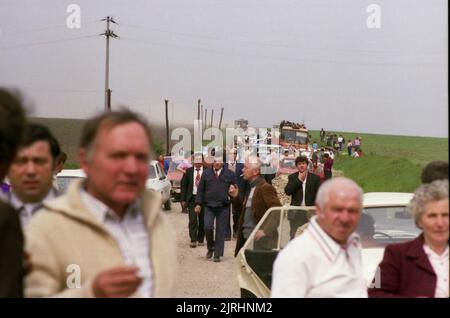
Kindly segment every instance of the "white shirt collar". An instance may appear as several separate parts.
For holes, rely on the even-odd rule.
[[[102,202],[89,193],[83,188],[81,188],[80,194],[83,202],[87,206],[89,211],[94,214],[94,215],[101,223],[105,223],[107,216],[117,221],[121,221],[119,217],[115,212]],[[136,216],[140,206],[140,201],[138,200],[129,206],[125,212],[124,216],[132,216],[132,217]]]
[[[39,206],[42,206],[42,203],[48,200],[55,198],[56,196],[55,190],[52,187],[47,194],[41,201],[35,202],[25,203],[20,200],[15,194],[13,191],[9,194],[11,195],[10,200],[10,204],[17,210],[18,210],[24,207],[28,210],[32,210]]]
[[[317,216],[313,216],[310,221],[310,225],[308,228],[311,234],[319,240],[319,244],[324,247],[327,254],[329,253],[333,260],[336,258],[341,250],[344,250],[344,248],[328,235],[317,222]],[[360,237],[357,233],[353,232],[349,237],[345,245],[347,247],[353,245],[353,247],[357,247],[360,241]]]
[[[429,246],[425,244],[424,243],[423,248],[426,254],[429,258],[442,259],[448,259],[449,255],[449,246],[447,245],[446,249],[445,249],[443,254],[440,255],[438,254],[429,247]]]

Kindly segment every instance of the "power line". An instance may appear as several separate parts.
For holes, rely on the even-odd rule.
[[[423,52],[416,51],[416,52],[400,50],[397,51],[393,50],[375,50],[353,49],[348,49],[316,47],[310,47],[310,48],[293,44],[288,44],[257,40],[249,39],[231,39],[222,37],[202,35],[195,34],[182,32],[178,32],[146,27],[138,25],[124,24],[123,26],[147,31],[164,33],[169,34],[186,37],[190,37],[204,39],[214,41],[227,41],[258,45],[269,47],[285,48],[290,49],[297,49],[309,51],[341,52],[379,54],[410,54],[433,55],[438,55],[442,53],[438,52]],[[246,37],[244,34],[242,37]]]
[[[0,51],[2,48],[3,50],[10,49],[25,47],[39,46],[42,45],[50,44],[54,43],[65,42],[82,39],[97,37],[99,35],[84,35],[86,36],[81,36],[77,37],[62,39],[46,41],[30,43],[16,45],[3,47],[0,47]]]
[[[2,32],[0,35],[5,36],[12,36],[29,33],[46,31],[56,29],[67,28],[67,25],[63,24],[65,25],[60,25],[48,26],[39,28],[35,28],[27,30],[22,30],[10,32]],[[89,25],[100,22],[102,20],[94,20],[92,21],[84,22],[83,21],[82,26]]]
[[[164,43],[153,42],[141,40],[130,38],[124,37],[126,38],[121,38],[125,41],[137,42],[138,43],[155,46],[170,47],[175,48],[188,49],[206,52],[215,54],[228,56],[235,57],[247,57],[259,59],[264,59],[275,60],[283,62],[287,62],[291,61],[303,63],[330,64],[336,65],[369,66],[443,66],[443,63],[396,63],[366,62],[351,62],[331,60],[304,59],[294,58],[279,57],[273,56],[242,53],[235,53],[227,52],[206,48],[202,48],[185,45],[168,44]]]
[[[136,29],[139,29],[147,31],[164,33],[169,34],[180,36],[189,37],[201,38],[211,40],[221,40],[220,38],[212,36],[203,35],[199,35],[181,32],[177,32],[159,29],[154,28],[150,28],[142,26],[136,25],[126,24],[121,25],[127,27],[128,27]]]

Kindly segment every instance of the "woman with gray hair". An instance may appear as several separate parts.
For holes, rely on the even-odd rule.
[[[375,280],[373,286],[369,291],[369,297],[430,297],[449,298],[449,185],[448,180],[438,180],[429,184],[425,184],[419,187],[410,203],[410,210],[416,225],[423,232],[416,239],[403,243],[386,246],[384,257],[379,266],[379,279]]]

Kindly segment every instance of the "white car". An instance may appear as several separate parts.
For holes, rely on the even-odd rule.
[[[275,207],[268,210],[253,231],[246,242],[237,255],[238,279],[241,290],[241,297],[270,297],[273,263],[279,252],[291,239],[291,224],[293,219],[298,220],[295,225],[299,227],[294,230],[298,236],[307,226],[308,220],[315,212],[315,207],[286,206],[280,207]],[[384,247],[388,244],[414,239],[421,232],[416,227],[408,211],[408,205],[413,195],[412,193],[374,192],[364,194],[363,213],[371,216],[374,222],[369,245],[363,238],[363,248],[362,252],[363,270],[367,285],[370,285],[375,275],[376,269],[383,257]],[[266,233],[275,233],[272,237],[268,237],[265,244],[255,243],[254,237],[256,232],[263,227]]]
[[[171,210],[171,200],[170,196],[171,192],[171,184],[169,179],[164,171],[160,166],[158,161],[152,160],[149,166],[149,173],[148,178],[146,182],[146,189],[152,189],[160,193],[161,193],[165,210]]]
[[[57,174],[56,179],[59,193],[65,193],[69,185],[73,180],[81,178],[85,178],[85,174],[82,169],[63,169],[62,171]]]
[[[148,178],[146,182],[146,189],[152,189],[160,193],[161,193],[165,211],[166,210],[170,210],[171,206],[170,195],[171,190],[171,186],[170,182],[165,173],[163,169],[160,168],[158,161],[154,160],[149,163],[149,173]],[[63,194],[67,189],[69,185],[73,180],[86,177],[82,169],[64,169],[59,173],[57,174],[57,178],[58,191]]]

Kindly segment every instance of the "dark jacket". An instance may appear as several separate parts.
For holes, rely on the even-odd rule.
[[[368,289],[369,297],[434,297],[437,280],[436,275],[428,258],[423,249],[424,240],[423,234],[413,240],[404,243],[388,245],[385,250],[383,259],[379,266],[380,274],[378,281],[380,285],[374,280],[372,284],[374,287]]]
[[[274,187],[266,182],[263,178],[260,178],[260,181],[256,184],[251,203],[252,215],[256,224],[259,222],[269,208],[276,206],[281,206],[281,203],[277,195],[277,193]],[[245,208],[247,200],[247,195],[245,195],[243,199],[239,194],[237,197],[232,199],[233,204],[237,210],[241,211],[239,220],[238,235],[236,244],[235,257],[239,251],[242,247],[245,242],[242,232],[242,228],[245,216]],[[276,233],[267,233],[276,231],[275,227],[269,231],[266,227],[266,235],[274,237],[272,238],[278,237]]]
[[[288,182],[285,188],[285,192],[287,195],[291,195],[291,205],[296,206],[300,206],[303,199],[303,193],[302,182],[298,179],[299,171],[288,176]],[[314,206],[316,197],[320,184],[320,177],[310,172],[308,172],[305,191],[305,206]]]
[[[228,192],[229,190],[229,186],[232,184],[236,185],[237,181],[234,173],[231,171],[223,168],[218,178],[216,176],[213,168],[209,169],[204,169],[197,191],[195,202],[197,204],[202,204],[209,207],[221,207],[228,206],[230,203]]]
[[[14,209],[13,207],[5,203],[0,200],[0,298],[11,297],[23,297],[23,278],[24,274],[23,257],[23,248],[24,240],[19,215]]]
[[[244,164],[242,163],[237,162],[236,165],[235,174],[237,182],[237,185],[239,189],[239,193],[243,193],[244,190],[245,192],[245,180],[244,180],[242,175],[243,173]],[[226,163],[224,166],[225,169],[229,170],[228,167],[229,167],[229,163]]]
[[[193,202],[195,198],[192,193],[194,184],[194,173],[196,173],[195,169],[196,168],[192,167],[187,169],[183,176],[181,180],[180,187],[181,192],[180,195],[180,201]]]

